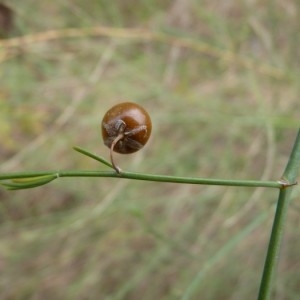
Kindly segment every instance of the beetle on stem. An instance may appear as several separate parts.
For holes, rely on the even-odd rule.
[[[146,110],[138,104],[130,102],[124,102],[114,106],[106,112],[103,118],[101,128],[102,126],[102,135],[105,145],[110,148],[110,158],[113,166],[117,173],[120,173],[121,169],[116,164],[113,157],[113,152],[124,154],[128,154],[133,153],[141,149],[147,142],[151,134],[152,126],[150,117]]]

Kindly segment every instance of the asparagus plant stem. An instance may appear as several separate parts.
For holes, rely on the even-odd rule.
[[[279,194],[275,216],[273,224],[266,258],[259,292],[258,299],[261,300],[267,300],[271,299],[272,285],[275,276],[278,258],[279,258],[280,247],[283,235],[284,227],[287,214],[288,210],[289,203],[291,198],[291,188],[293,184],[294,184],[298,174],[300,166],[300,128],[297,137],[287,165],[282,177],[282,180],[288,184],[280,189]]]
[[[161,182],[192,184],[219,185],[230,186],[253,187],[258,187],[279,188],[283,186],[280,182],[272,181],[246,180],[213,179],[202,178],[194,177],[183,177],[151,174],[128,172],[123,171],[119,174],[114,171],[93,171],[77,170],[61,171],[57,171],[47,171],[27,172],[5,173],[0,174],[0,180],[16,179],[21,178],[32,178],[40,176],[49,175],[55,175],[57,178],[62,177],[103,177],[122,178],[139,180]]]
[[[268,250],[265,262],[258,299],[263,300],[271,299],[272,284],[276,271],[277,262],[279,254],[281,241],[282,239],[284,226],[287,212],[288,208],[287,193],[289,193],[290,189],[281,189],[279,193],[279,197],[272,229],[271,235],[268,247]]]

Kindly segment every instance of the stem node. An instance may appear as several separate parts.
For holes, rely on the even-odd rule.
[[[279,188],[284,189],[298,184],[297,181],[290,183],[287,179],[283,178],[282,178],[278,181],[277,181],[280,185],[281,183],[281,187]]]

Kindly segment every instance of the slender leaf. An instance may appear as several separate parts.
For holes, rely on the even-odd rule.
[[[95,160],[111,168],[113,168],[112,164],[108,161],[102,157],[96,155],[82,148],[76,146],[72,148],[74,149],[74,150],[78,152]]]
[[[39,186],[44,185],[59,177],[56,175],[44,175],[46,176],[42,176],[27,178],[22,178],[12,179],[11,182],[1,182],[0,184],[9,190],[16,190],[34,188]]]

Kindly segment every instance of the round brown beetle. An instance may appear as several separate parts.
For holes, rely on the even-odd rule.
[[[120,169],[114,162],[112,153],[113,151],[118,153],[125,154],[133,153],[141,149],[147,142],[150,136],[152,128],[152,125],[150,117],[146,110],[138,104],[130,102],[124,102],[116,105],[109,109],[104,116],[101,124],[103,141],[105,145],[110,148],[110,154],[112,165],[119,174]]]

